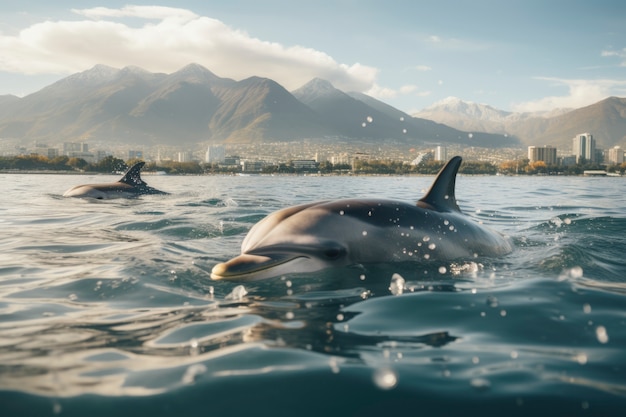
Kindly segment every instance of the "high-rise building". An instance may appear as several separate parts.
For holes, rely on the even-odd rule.
[[[543,161],[548,165],[557,165],[557,148],[550,146],[537,147],[539,146],[528,146],[528,158],[531,163],[539,161]]]
[[[434,156],[434,160],[437,161],[447,161],[448,157],[447,156],[447,148],[444,146],[438,145],[435,149]]]
[[[225,151],[225,147],[221,145],[209,145],[205,157],[205,163],[224,163],[226,154]]]
[[[595,140],[591,134],[587,133],[577,134],[573,141],[573,153],[576,158],[577,163],[584,162],[596,162],[596,149]]]
[[[624,158],[624,150],[619,146],[615,146],[615,147],[608,150],[608,155],[607,162],[610,164],[614,165],[618,165],[624,163],[625,159]]]
[[[185,152],[178,152],[178,162],[189,162],[193,161],[193,153],[188,151],[183,151]]]

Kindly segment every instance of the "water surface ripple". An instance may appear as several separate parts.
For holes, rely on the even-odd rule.
[[[0,407],[1,415],[178,415],[196,413],[215,415],[311,415],[366,416],[399,411],[429,415],[622,415],[626,404],[626,184],[622,178],[460,176],[457,181],[458,204],[470,217],[512,237],[516,250],[507,257],[424,265],[413,263],[357,266],[242,284],[210,281],[211,266],[238,254],[243,237],[252,225],[274,210],[303,202],[349,197],[383,197],[415,202],[429,187],[433,177],[179,177],[171,176],[145,177],[149,184],[172,194],[129,200],[93,201],[61,198],[67,188],[80,183],[113,181],[117,177],[0,174],[3,188],[0,210]]]

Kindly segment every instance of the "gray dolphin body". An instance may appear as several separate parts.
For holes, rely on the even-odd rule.
[[[460,211],[455,199],[455,185],[456,175],[462,159],[458,156],[451,159],[441,170],[427,194],[415,204],[382,199],[345,199],[312,203],[287,208],[269,215],[252,227],[243,242],[241,254],[227,262],[214,265],[210,278],[217,280],[254,280],[277,276],[287,273],[310,272],[326,268],[357,264],[412,261],[420,262],[445,261],[482,256],[492,257],[507,254],[513,250],[509,239],[494,231],[475,222]]]
[[[78,185],[73,187],[66,191],[62,196],[66,197],[91,198],[98,199],[131,198],[147,194],[168,194],[149,186],[140,178],[140,171],[146,162],[141,161],[135,164],[127,170],[123,177],[119,181],[111,183]]]

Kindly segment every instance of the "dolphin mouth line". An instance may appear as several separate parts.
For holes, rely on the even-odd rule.
[[[211,279],[216,280],[243,279],[252,276],[257,277],[260,273],[291,262],[300,259],[309,258],[304,255],[291,256],[273,257],[259,255],[243,254],[226,262],[216,264],[212,269],[210,276]]]

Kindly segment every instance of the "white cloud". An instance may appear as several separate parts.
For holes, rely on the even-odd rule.
[[[0,71],[31,74],[69,74],[85,70],[97,64],[103,64],[119,68],[130,65],[138,66],[154,72],[173,72],[190,63],[199,63],[219,76],[241,79],[254,75],[271,78],[290,90],[297,88],[316,77],[327,79],[340,89],[350,91],[366,91],[374,86],[378,69],[357,63],[349,64],[337,62],[326,53],[298,45],[288,46],[252,37],[245,32],[231,28],[219,20],[197,15],[186,9],[151,6],[126,6],[119,9],[101,7],[72,11],[83,19],[72,21],[45,21],[26,28],[14,36],[0,34]]]
[[[414,67],[417,71],[423,71],[423,72],[432,70],[433,69],[429,66],[425,65],[418,65]]]
[[[483,51],[491,48],[493,45],[479,41],[471,39],[446,38],[436,35],[429,35],[422,39],[424,43],[440,50],[471,52]]]
[[[535,77],[539,80],[548,81],[558,86],[565,86],[568,90],[568,94],[561,96],[550,96],[538,100],[518,103],[512,105],[512,110],[516,112],[531,112],[552,110],[558,108],[578,108],[593,104],[606,98],[613,95],[622,95],[626,93],[626,81],[622,80],[610,80],[606,79],[596,80],[573,80],[543,77]]]
[[[386,99],[393,98],[397,97],[398,91],[390,88],[384,87],[379,86],[378,84],[374,84],[368,91],[365,91],[365,94],[378,99]]]
[[[395,98],[401,95],[409,95],[417,91],[418,87],[415,85],[402,85],[398,90],[379,86],[378,84],[374,84],[365,94],[369,95],[372,97],[377,98],[382,100],[387,99]],[[421,96],[423,93],[418,92],[414,95]]]
[[[147,6],[127,5],[120,9],[114,9],[103,7],[97,7],[89,9],[72,9],[73,13],[94,19],[118,17],[137,17],[145,19],[156,19],[160,20],[171,19],[176,19],[191,20],[199,17],[194,13],[186,9],[158,6]]]
[[[415,91],[416,91],[418,87],[415,85],[402,85],[399,90],[400,94],[407,95],[405,94],[410,94]]]
[[[621,66],[626,66],[626,48],[621,49],[623,50],[604,50],[601,52],[601,56],[604,57],[617,57],[621,59],[620,67]]]

